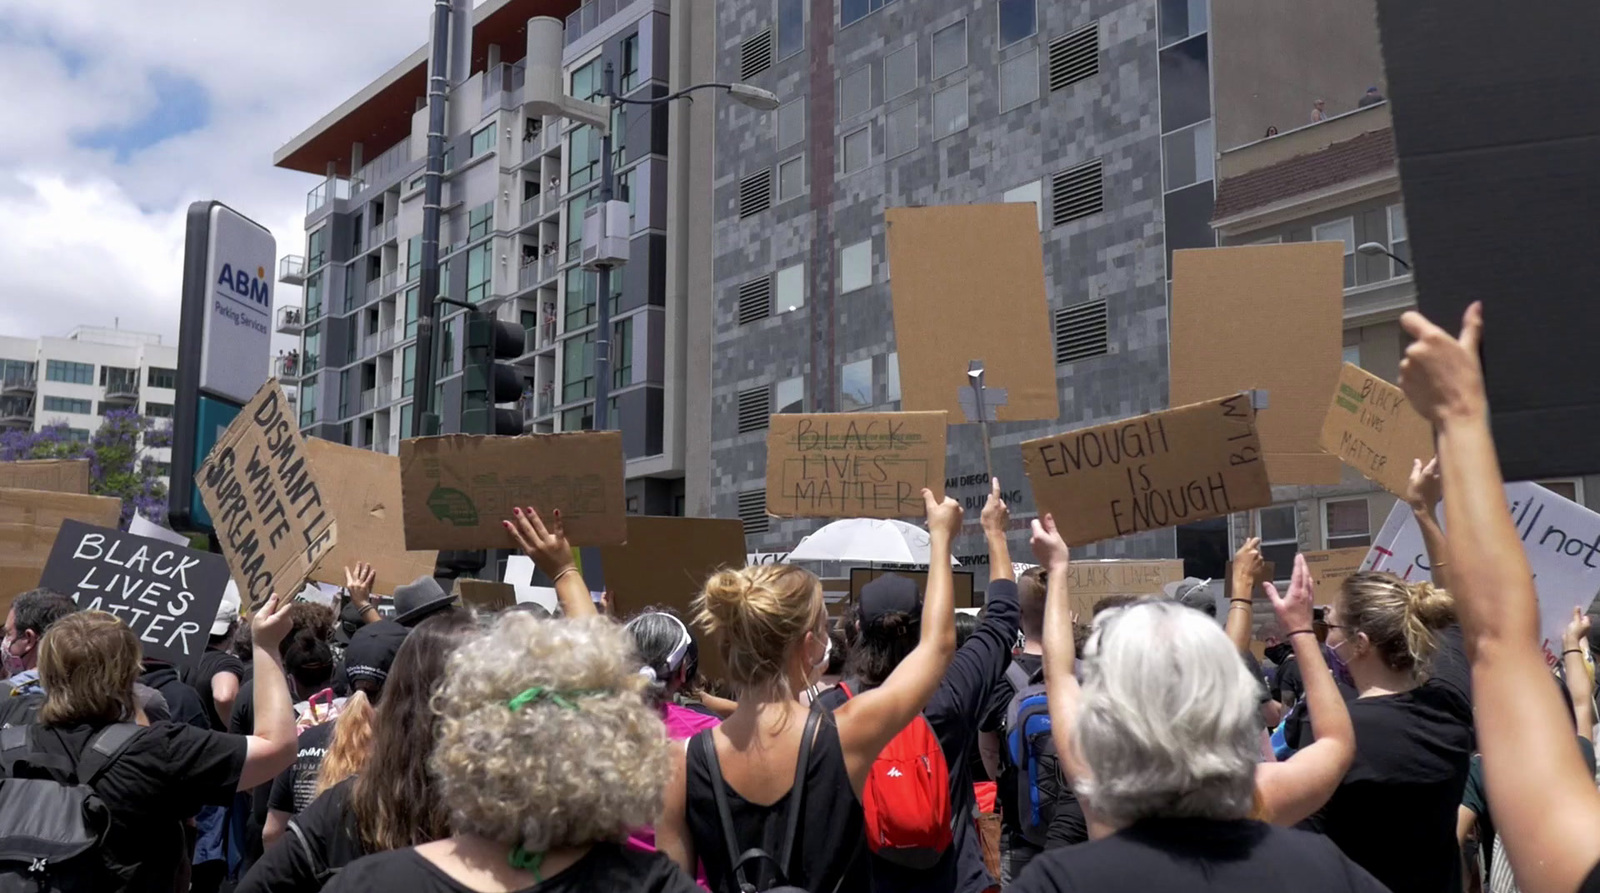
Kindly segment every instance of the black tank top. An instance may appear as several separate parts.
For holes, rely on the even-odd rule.
[[[869,860],[866,856],[863,809],[851,786],[832,714],[824,710],[806,771],[806,789],[787,883],[815,893],[864,893],[870,889]],[[737,889],[714,796],[710,768],[701,749],[692,742],[687,750],[687,791],[686,818],[698,855],[713,893],[728,893]],[[796,794],[792,789],[769,806],[751,804],[729,785],[727,792],[739,850],[760,848],[775,855],[781,851],[789,798]]]

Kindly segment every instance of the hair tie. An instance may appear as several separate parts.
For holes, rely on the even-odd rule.
[[[545,853],[541,852],[529,853],[520,843],[508,854],[508,864],[515,869],[532,872],[536,883],[543,883],[541,868]]]
[[[578,705],[568,699],[602,693],[595,690],[584,690],[561,693],[538,685],[525,690],[510,700],[508,704],[510,711],[515,712],[535,701],[547,700],[563,708],[573,710],[578,709]]]

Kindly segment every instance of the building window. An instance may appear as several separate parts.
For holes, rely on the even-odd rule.
[[[613,387],[618,389],[629,386],[632,382],[632,370],[635,317],[629,317],[617,322],[614,327],[614,336],[610,351],[613,368]]]
[[[415,345],[404,347],[402,354],[402,380],[401,397],[409,397],[413,395],[415,384]]]
[[[602,60],[597,58],[572,71],[570,78],[570,87],[569,94],[575,98],[592,101],[599,95],[603,88],[602,73]]]
[[[175,369],[159,367],[149,367],[147,374],[147,386],[154,388],[175,389],[177,372]]]
[[[1403,205],[1398,204],[1387,207],[1390,241],[1389,250],[1393,255],[1406,264],[1410,263],[1409,243]],[[1396,277],[1410,274],[1410,268],[1390,258],[1392,276]]]
[[[152,469],[155,476],[165,478],[170,478],[171,474],[171,462],[166,462],[152,461]]]
[[[322,316],[323,300],[323,273],[316,273],[307,278],[304,290],[304,297],[306,309],[306,318],[308,322],[318,319]]]
[[[805,266],[803,262],[779,270],[776,275],[776,303],[781,312],[791,311],[804,306],[806,297],[805,282]]]
[[[776,113],[777,139],[777,147],[780,151],[805,139],[806,104],[805,97],[801,96],[781,105]]]
[[[1001,47],[1005,47],[1034,35],[1037,31],[1037,16],[1035,0],[998,0],[999,43]]]
[[[300,405],[300,428],[307,428],[314,424],[321,415],[318,405],[319,395],[319,382],[313,377],[302,382],[299,395]]]
[[[568,189],[576,189],[593,182],[598,172],[601,137],[590,125],[582,125],[572,130],[569,135]]]
[[[1349,218],[1340,220],[1313,227],[1313,241],[1331,241],[1343,243],[1343,252],[1344,288],[1350,288],[1355,285],[1355,245],[1353,220]]]
[[[1202,35],[1159,51],[1159,63],[1161,90],[1161,125],[1165,133],[1211,118],[1209,59],[1209,40]]]
[[[489,296],[491,273],[492,243],[484,243],[469,250],[467,258],[467,281],[465,299],[468,303],[476,304],[481,302]]]
[[[1297,514],[1295,505],[1291,504],[1257,510],[1258,534],[1261,539],[1261,551],[1264,558],[1275,565],[1274,572],[1276,579],[1287,580],[1292,572],[1295,556],[1299,550],[1297,526]]]
[[[569,331],[594,323],[595,297],[597,291],[597,283],[593,274],[580,268],[567,270],[564,330]]]
[[[845,364],[841,367],[840,392],[840,411],[847,412],[866,410],[873,405],[872,369],[872,359],[867,359]]]
[[[95,383],[95,368],[93,364],[81,363],[51,359],[46,362],[46,379],[49,381],[73,384],[91,385]]]
[[[168,419],[173,418],[174,410],[174,405],[168,403],[146,402],[145,407],[145,414],[151,418]]]
[[[495,124],[490,124],[475,132],[471,135],[470,152],[469,157],[476,157],[495,149]]]
[[[966,67],[967,63],[967,33],[966,20],[964,19],[936,32],[932,40],[932,79],[937,80]]]
[[[775,383],[773,414],[786,414],[801,413],[805,411],[805,379],[801,377],[795,377]]]
[[[847,175],[869,167],[871,159],[870,125],[847,134],[842,138],[841,173]]]
[[[620,89],[623,94],[633,91],[640,84],[639,71],[639,34],[636,32],[625,37],[622,44],[622,68]]]
[[[891,53],[884,60],[884,79],[885,101],[892,100],[913,90],[917,84],[918,67],[917,44],[913,43]]]
[[[805,44],[805,17],[806,0],[778,0],[777,26],[778,30],[778,59],[786,58],[803,49]]]
[[[594,331],[563,341],[563,379],[562,402],[567,403],[594,396],[594,366],[595,344]]]
[[[1342,348],[1342,362],[1353,365],[1360,366],[1361,352],[1359,343],[1355,345],[1347,345]]]
[[[933,113],[932,134],[935,141],[966,129],[968,125],[968,83],[964,80],[934,93],[932,104]]]
[[[438,351],[438,366],[437,377],[442,378],[454,372],[455,346],[455,331],[457,318],[443,320],[441,327],[440,344]]]
[[[590,190],[568,201],[566,215],[566,226],[568,237],[565,260],[570,261],[577,260],[581,252],[583,233],[583,218],[591,203],[598,194],[598,190]]]
[[[890,112],[886,115],[885,138],[885,158],[895,158],[916,148],[920,140],[919,128],[920,124],[919,103],[913,101]]]
[[[841,292],[846,293],[870,286],[873,280],[872,259],[872,244],[870,239],[845,246],[840,253],[841,283]]]
[[[1208,30],[1209,8],[1209,0],[1159,0],[1160,34],[1160,43],[1164,46]]]
[[[87,429],[67,428],[67,437],[70,442],[77,443],[88,443],[91,439],[91,432]]]
[[[840,0],[840,23],[841,27],[849,25],[880,9],[887,3],[894,0]]]
[[[561,415],[561,431],[566,432],[590,430],[593,426],[593,404],[589,403],[566,410]]]
[[[1208,119],[1198,124],[1163,136],[1164,165],[1166,180],[1166,190],[1170,191],[1213,179],[1215,154],[1213,121]]]
[[[472,241],[488,236],[493,227],[494,203],[490,201],[470,210],[468,218],[469,225],[468,232],[468,240]]]
[[[422,261],[422,240],[420,235],[407,239],[406,270],[406,282],[419,281]]]
[[[307,260],[307,269],[312,270],[322,266],[326,261],[327,227],[322,227],[315,230],[308,235]]]
[[[410,338],[415,336],[419,317],[419,287],[411,287],[406,290],[405,296],[404,319],[404,338]]]
[[[406,403],[400,406],[399,415],[399,425],[398,438],[408,438],[413,436],[413,403]]]
[[[867,65],[856,69],[841,77],[839,83],[840,96],[839,100],[840,120],[844,121],[863,114],[872,106],[871,87],[871,66]]]
[[[805,156],[801,155],[778,164],[778,201],[784,201],[799,196],[805,192]]]
[[[1371,546],[1371,535],[1367,500],[1363,498],[1325,500],[1323,504],[1324,529],[1326,548],[1331,549],[1366,547]],[[1280,571],[1279,576],[1288,576]]]
[[[885,358],[885,403],[895,403],[901,401],[901,392],[900,377],[897,352],[891,352]]]
[[[1040,229],[1043,229],[1042,181],[1036,180],[1009,190],[1003,194],[1002,201],[1006,203],[1033,203],[1035,207]]]
[[[93,408],[92,401],[85,399],[77,399],[54,396],[44,396],[43,401],[43,409],[47,412],[57,412],[88,415],[93,414]]]
[[[1039,97],[1040,79],[1037,47],[999,63],[1001,113],[1033,102]]]
[[[1564,498],[1581,505],[1583,498],[1583,491],[1581,479],[1566,479],[1535,481],[1538,485]]]

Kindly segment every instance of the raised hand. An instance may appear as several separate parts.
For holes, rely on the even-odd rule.
[[[1402,328],[1415,340],[1406,350],[1400,366],[1400,385],[1419,413],[1437,426],[1450,419],[1480,416],[1486,412],[1487,402],[1479,353],[1483,322],[1481,302],[1475,302],[1465,311],[1459,336],[1453,336],[1415,311],[1404,313],[1400,320]]]
[[[1001,486],[997,477],[991,479],[991,489],[980,515],[981,524],[986,533],[1004,536],[1009,526],[1009,508],[1001,496]]]
[[[514,518],[503,522],[523,552],[534,561],[536,566],[553,580],[576,567],[571,547],[565,536],[564,527],[559,509],[554,511],[551,524],[547,526],[534,508],[514,508]]]
[[[274,592],[265,604],[251,618],[252,639],[255,646],[271,653],[276,653],[279,646],[291,631],[293,624],[288,609],[294,599]]]
[[[1413,467],[1406,486],[1405,500],[1414,511],[1431,513],[1435,510],[1442,499],[1442,480],[1437,456],[1424,465],[1420,459],[1413,459]]]
[[[346,588],[349,593],[351,602],[359,608],[364,607],[368,604],[371,592],[375,579],[375,571],[368,563],[358,561],[353,569],[348,567],[344,568],[346,579]]]
[[[953,539],[960,530],[963,514],[961,506],[953,499],[947,496],[940,502],[935,500],[930,490],[923,488],[922,493],[926,507],[928,530],[934,534],[942,533],[949,539]]]
[[[1312,630],[1314,590],[1309,571],[1302,554],[1297,554],[1287,596],[1281,596],[1273,582],[1264,582],[1264,589],[1286,634]]]
[[[1058,530],[1052,515],[1047,513],[1041,518],[1034,519],[1031,524],[1030,545],[1037,561],[1052,574],[1064,573],[1069,563],[1069,550]]]
[[[1246,540],[1235,555],[1232,567],[1232,596],[1236,598],[1252,599],[1256,582],[1264,576],[1265,562],[1260,549],[1261,537],[1253,537]]]
[[[1563,649],[1581,649],[1582,645],[1588,638],[1592,620],[1578,607],[1573,608],[1573,618],[1565,629],[1563,637]]]

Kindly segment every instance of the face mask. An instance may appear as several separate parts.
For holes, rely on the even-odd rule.
[[[4,674],[8,677],[13,676],[26,670],[24,656],[12,654],[17,640],[7,635],[0,643],[0,662],[3,666]]]
[[[1339,646],[1324,646],[1323,651],[1335,680],[1353,688],[1354,684],[1347,662],[1339,653],[1338,648],[1347,643],[1349,639],[1339,642]]]
[[[812,682],[819,679],[825,674],[831,658],[832,648],[832,641],[830,636],[822,636],[825,643],[825,648],[821,657],[811,668],[810,677]]]

